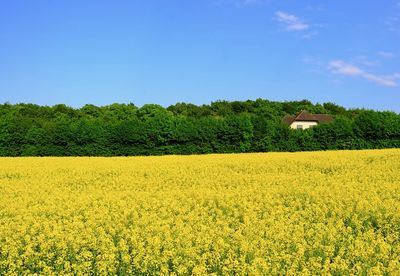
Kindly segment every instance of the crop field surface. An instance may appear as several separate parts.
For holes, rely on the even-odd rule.
[[[187,156],[96,158],[0,158],[0,275],[33,274],[116,274],[155,275],[159,274],[194,275],[212,274],[219,275],[242,274],[253,275],[317,275],[342,274],[400,275],[400,149],[393,150],[239,154]]]

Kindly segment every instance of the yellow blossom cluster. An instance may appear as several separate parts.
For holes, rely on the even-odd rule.
[[[346,275],[351,274],[400,275],[400,149],[383,150],[240,154],[184,156],[97,158],[0,158],[0,275],[44,274],[49,275],[115,274],[172,275],[236,274],[243,275]]]

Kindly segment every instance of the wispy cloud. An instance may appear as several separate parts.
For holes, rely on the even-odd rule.
[[[398,87],[398,82],[400,79],[400,74],[395,74],[387,76],[378,75],[370,73],[359,67],[348,63],[344,61],[340,60],[334,60],[329,62],[329,67],[331,71],[336,74],[340,74],[342,75],[355,77],[359,77],[379,85],[387,87]]]
[[[392,16],[386,19],[385,24],[386,24],[389,31],[394,32],[399,32],[400,16],[399,14]]]
[[[392,10],[392,14],[386,18],[384,23],[386,24],[387,28],[388,31],[393,32],[399,34],[400,32],[400,1],[396,1],[392,7],[394,7]]]
[[[392,59],[396,57],[396,54],[395,54],[391,52],[382,51],[378,52],[378,54],[379,56],[384,58],[387,59]]]
[[[279,11],[275,12],[276,20],[280,22],[285,25],[285,30],[288,31],[302,31],[306,30],[310,28],[310,25],[305,22],[306,21],[294,15],[285,12]]]
[[[371,59],[368,57],[364,55],[359,55],[353,59],[355,63],[363,66],[372,67],[377,67],[381,65],[379,61],[375,59]]]

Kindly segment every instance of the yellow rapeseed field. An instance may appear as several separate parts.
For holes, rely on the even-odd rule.
[[[288,275],[343,274],[400,275],[400,150],[395,150],[241,154],[186,156],[109,158],[0,158],[0,274],[118,274],[191,274]]]

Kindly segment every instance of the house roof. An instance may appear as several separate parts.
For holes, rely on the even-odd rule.
[[[296,115],[295,116],[287,115],[282,119],[282,122],[289,125],[296,121],[311,121],[321,123],[328,123],[332,121],[333,121],[333,116],[326,114],[312,114],[306,111],[307,110],[303,110]]]

